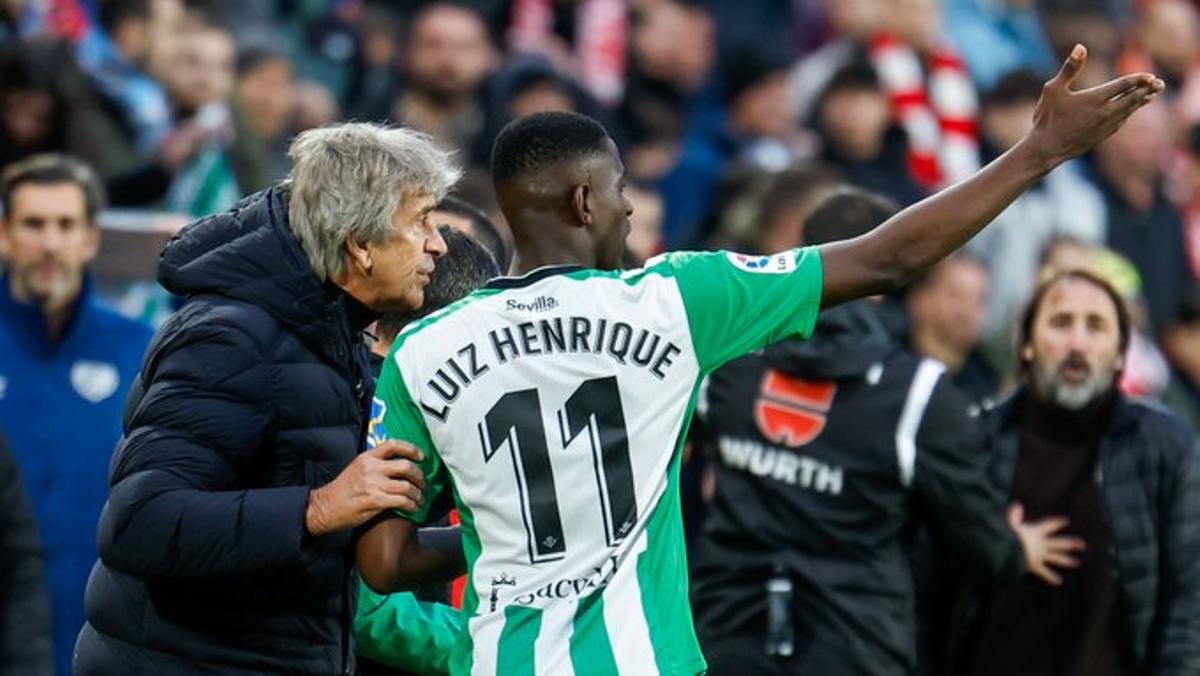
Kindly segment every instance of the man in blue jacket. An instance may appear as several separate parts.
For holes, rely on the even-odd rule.
[[[60,155],[41,155],[12,165],[4,173],[0,198],[5,216],[0,221],[0,245],[7,268],[0,285],[0,421],[24,478],[44,545],[47,585],[51,594],[56,668],[59,674],[69,673],[74,639],[84,622],[83,591],[96,556],[95,527],[105,499],[108,462],[121,431],[121,409],[152,332],[148,326],[129,320],[99,303],[85,269],[98,253],[100,234],[95,218],[104,197],[91,169],[78,160]]]

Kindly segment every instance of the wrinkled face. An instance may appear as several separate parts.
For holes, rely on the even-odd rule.
[[[625,168],[615,144],[609,139],[606,143],[606,152],[586,162],[589,185],[589,205],[593,218],[591,230],[596,253],[596,264],[599,269],[619,269],[625,249],[625,241],[631,230],[630,217],[632,213],[632,203],[625,197],[626,179]]]
[[[411,195],[404,198],[393,216],[393,230],[391,236],[381,242],[365,244],[371,263],[368,298],[359,301],[378,311],[392,311],[415,310],[424,303],[424,289],[428,285],[435,266],[435,260],[446,252],[446,244],[437,230],[435,219],[430,216],[437,202],[430,195]]]
[[[466,9],[450,6],[440,6],[425,11],[413,27],[407,65],[413,83],[431,95],[449,99],[473,94],[492,67],[494,59],[486,27],[477,15]]]
[[[914,323],[920,323],[942,343],[963,354],[969,352],[979,340],[985,318],[989,289],[989,278],[987,272],[979,262],[969,259],[955,258],[943,263],[931,274],[935,276],[917,291],[911,307]]]
[[[226,32],[209,28],[194,28],[181,32],[177,37],[167,82],[174,104],[183,110],[193,112],[206,104],[224,101],[233,89],[235,47],[231,36]]]
[[[35,304],[45,309],[58,309],[72,302],[81,289],[85,265],[95,258],[99,247],[99,231],[87,220],[86,197],[83,188],[74,183],[21,184],[12,194],[11,209],[0,230],[4,256],[9,263],[11,291],[17,300]]]
[[[1033,321],[1029,342],[1023,347],[1021,357],[1031,365],[1032,386],[1034,393],[1041,401],[1074,410],[1083,408],[1107,391],[1124,362],[1119,352],[1119,328],[1116,309],[1108,294],[1090,282],[1067,277],[1055,284],[1046,294]]]

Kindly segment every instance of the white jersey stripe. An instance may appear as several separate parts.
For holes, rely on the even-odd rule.
[[[473,648],[471,676],[496,676],[498,668],[498,652],[500,635],[503,628],[503,621],[480,622],[488,616],[477,616],[470,619],[469,625]]]
[[[534,648],[534,661],[536,672],[539,676],[572,676],[574,672],[570,652],[570,638],[573,632],[573,621],[578,603],[573,599],[567,602],[547,606],[542,610],[540,630]]]
[[[930,359],[923,359],[917,369],[910,387],[896,432],[895,439],[901,484],[906,487],[910,486],[913,480],[917,452],[916,437],[927,405],[938,380],[945,368],[940,362]]]
[[[647,530],[641,529],[627,560],[604,593],[604,621],[614,658],[620,674],[637,676],[657,674],[656,662],[650,638],[650,633],[642,601],[642,594],[637,571],[638,559],[647,548]]]

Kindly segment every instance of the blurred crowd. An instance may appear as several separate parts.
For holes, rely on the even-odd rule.
[[[5,0],[0,3],[0,168],[46,151],[73,154],[93,169],[109,198],[101,223],[118,213],[173,214],[178,224],[221,211],[286,177],[289,141],[301,131],[343,120],[386,122],[424,131],[454,149],[466,172],[454,195],[486,213],[509,238],[492,191],[488,169],[490,145],[507,121],[536,111],[581,111],[604,122],[624,157],[634,210],[627,262],[632,266],[661,251],[699,247],[768,254],[798,245],[813,207],[846,183],[882,195],[904,207],[965,177],[1018,142],[1030,128],[1042,85],[1077,41],[1090,49],[1080,86],[1092,86],[1121,73],[1148,70],[1168,81],[1168,91],[1096,151],[1047,175],[966,248],[884,304],[890,332],[921,355],[938,359],[975,401],[999,396],[1014,384],[1016,323],[1036,284],[1057,269],[1085,267],[1117,288],[1131,307],[1134,327],[1119,385],[1126,394],[1162,401],[1195,425],[1200,417],[1200,3],[1187,0],[243,0]],[[134,319],[161,321],[171,302],[149,276],[157,250],[146,247],[143,275],[97,273],[96,289]],[[120,259],[125,239],[106,235],[100,258]],[[37,513],[40,486],[27,483]]]
[[[575,110],[604,121],[627,162],[634,212],[630,264],[665,249],[726,247],[768,253],[797,244],[808,209],[833,187],[847,183],[888,196],[903,206],[961,179],[1014,144],[1029,127],[1041,84],[1075,41],[1091,50],[1083,86],[1132,70],[1153,70],[1169,82],[1168,95],[1089,157],[1048,175],[951,263],[895,303],[896,331],[921,352],[944,360],[973,394],[989,397],[1002,389],[1012,365],[1012,323],[1042,271],[1067,256],[1103,270],[1137,307],[1138,333],[1123,381],[1127,392],[1165,399],[1194,421],[1200,413],[1200,296],[1193,282],[1200,269],[1200,12],[1189,0],[760,0],[735,3],[692,0],[479,0],[464,2],[87,0],[29,0],[5,3],[0,18],[0,166],[41,151],[65,151],[90,163],[105,184],[112,206],[198,217],[221,211],[286,175],[288,142],[299,131],[339,120],[385,121],[425,131],[457,150],[468,172],[457,193],[503,225],[486,175],[491,141],[507,120],[539,110]],[[127,282],[108,292],[129,314],[163,317],[153,291]]]

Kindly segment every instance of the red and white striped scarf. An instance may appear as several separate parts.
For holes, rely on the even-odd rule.
[[[978,101],[972,82],[957,52],[947,45],[936,47],[923,63],[915,50],[892,35],[877,35],[869,44],[868,52],[884,90],[889,95],[893,115],[908,135],[908,168],[914,180],[929,191],[937,190],[973,174],[980,167],[980,156],[977,119]]]
[[[576,21],[575,58],[576,76],[587,91],[604,105],[616,104],[621,98],[625,81],[626,55],[625,47],[629,30],[627,8],[624,0],[582,0],[578,3]],[[553,0],[516,0],[513,5],[512,20],[508,33],[509,42],[516,51],[538,52],[540,44],[553,32],[554,16]]]

